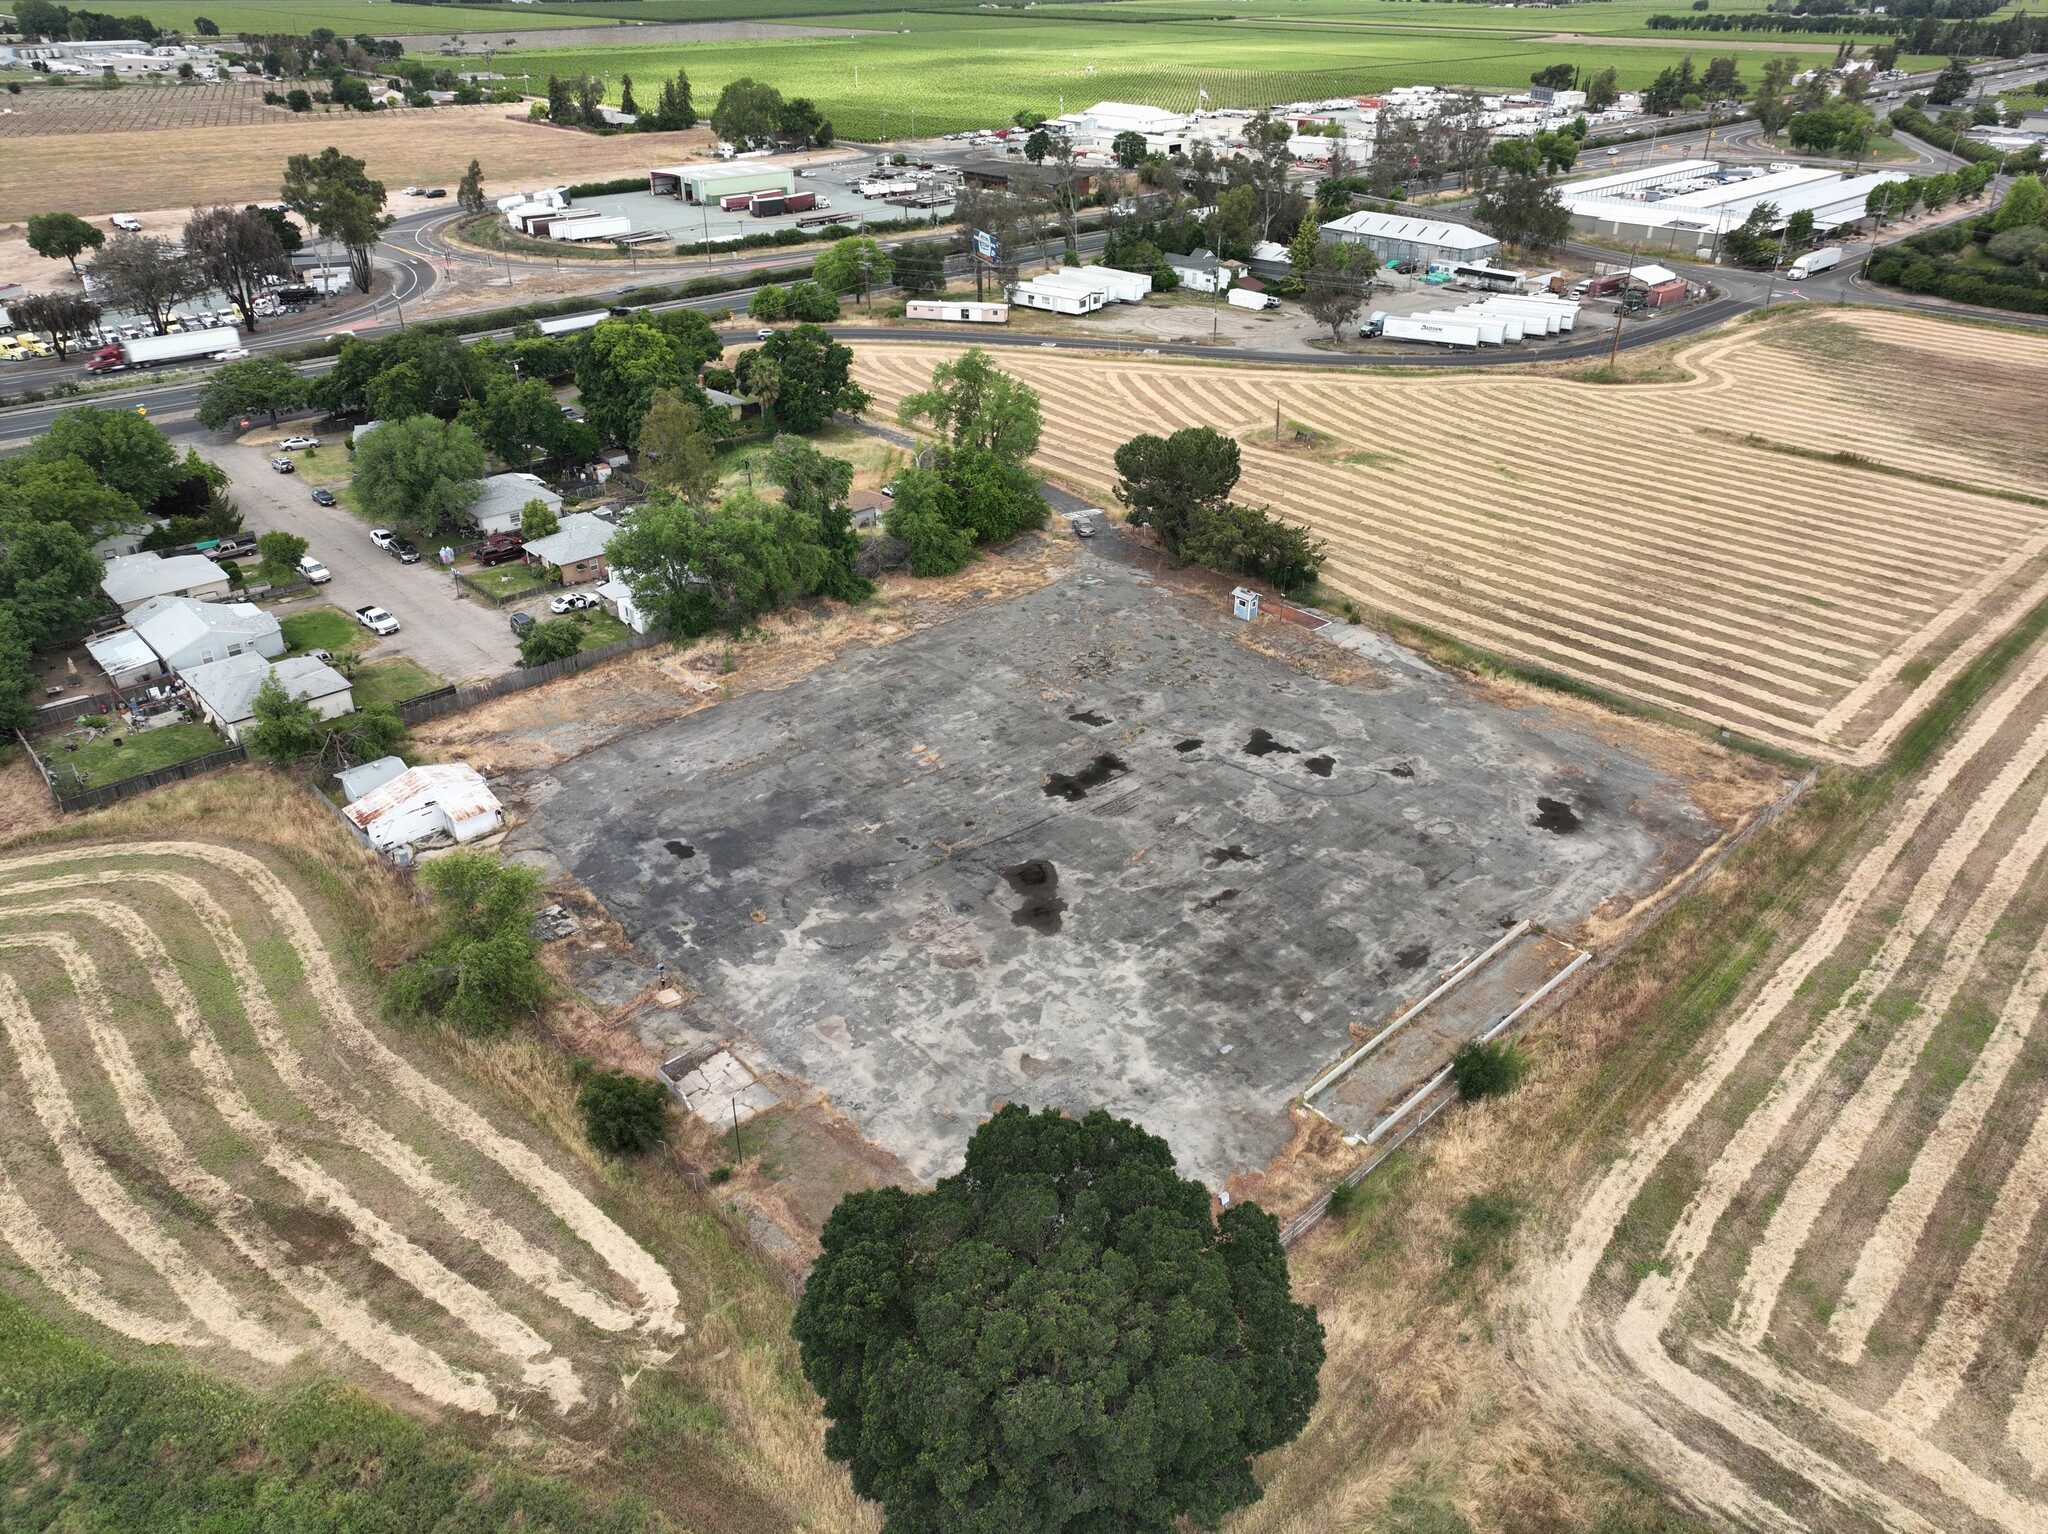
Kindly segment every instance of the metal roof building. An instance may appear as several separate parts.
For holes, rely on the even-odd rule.
[[[1881,171],[1851,176],[1826,167],[1802,166],[1763,175],[1715,182],[1659,197],[1657,188],[1682,178],[1669,177],[1657,184],[1640,186],[1628,194],[1587,190],[1588,182],[1564,187],[1561,200],[1570,213],[1574,230],[1652,248],[1712,253],[1722,235],[1742,225],[1755,207],[1770,203],[1778,213],[1771,229],[1780,231],[1795,212],[1812,212],[1817,233],[1824,234],[1862,219],[1870,191],[1880,185],[1905,179],[1903,171]]]
[[[1327,241],[1364,245],[1384,262],[1403,260],[1471,262],[1492,257],[1500,251],[1500,241],[1476,229],[1450,222],[1363,211],[1321,225],[1321,235]]]
[[[463,763],[426,764],[405,769],[397,758],[384,758],[344,777],[344,791],[370,783],[342,812],[378,850],[439,839],[443,834],[458,845],[488,834],[504,824],[501,805],[477,771]],[[389,772],[393,763],[403,770]]]

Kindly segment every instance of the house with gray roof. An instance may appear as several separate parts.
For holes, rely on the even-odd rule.
[[[194,667],[181,673],[193,702],[204,716],[230,740],[239,742],[241,730],[254,720],[253,701],[268,675],[274,674],[290,696],[307,699],[320,719],[334,719],[355,710],[350,682],[331,666],[306,655],[273,662],[251,650],[235,656]]]
[[[153,553],[133,553],[108,559],[100,589],[126,612],[153,598],[163,596],[195,597],[226,596],[231,589],[226,574],[212,561],[198,554],[161,557]]]
[[[487,477],[480,482],[481,493],[464,511],[464,515],[482,536],[519,532],[524,507],[530,501],[538,499],[559,515],[563,502],[561,497],[550,490],[538,476],[526,473],[505,473]]]
[[[556,569],[564,586],[603,581],[608,573],[604,557],[605,549],[618,530],[614,523],[595,513],[579,512],[563,518],[557,533],[526,541],[525,552],[528,562]]]
[[[246,602],[204,602],[185,597],[165,596],[148,599],[128,612],[129,625],[170,670],[180,672],[250,651],[270,659],[283,655],[287,647],[278,620],[265,610]]]

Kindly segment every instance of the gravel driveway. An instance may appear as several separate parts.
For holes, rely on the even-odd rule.
[[[457,597],[451,576],[432,561],[432,551],[422,544],[422,562],[406,567],[370,542],[369,526],[344,506],[322,507],[311,499],[311,486],[299,475],[280,475],[269,467],[273,448],[230,444],[213,449],[210,454],[230,476],[233,493],[251,532],[286,530],[309,539],[310,553],[327,565],[334,579],[306,597],[278,606],[280,616],[326,604],[348,611],[371,602],[385,607],[402,623],[400,633],[379,641],[364,631],[367,659],[404,654],[451,683],[485,679],[511,670],[517,662],[517,647],[508,623],[510,609],[498,609],[472,597]],[[321,448],[322,459],[346,452],[336,443]]]

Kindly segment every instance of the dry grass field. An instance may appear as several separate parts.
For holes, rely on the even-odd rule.
[[[302,1360],[328,1371],[368,1376],[423,1408],[570,1420],[610,1402],[620,1372],[684,1335],[676,1284],[659,1261],[600,1210],[579,1180],[402,1057],[367,1023],[304,902],[266,862],[220,843],[165,840],[24,853],[0,859],[0,1021],[9,1067],[0,1077],[7,1131],[0,1156],[0,1238],[41,1286],[101,1328],[138,1344],[175,1344],[230,1374],[270,1380]]]
[[[2048,999],[2048,773],[2048,656],[2036,650],[1948,741],[1926,774],[1897,796],[1810,925],[1713,1039],[1695,1069],[1671,1076],[1668,1102],[1575,1208],[1527,1285],[1530,1381],[1570,1422],[1644,1462],[1700,1508],[1751,1528],[2036,1531],[2048,1526],[2048,1280],[2041,1225],[2048,1194],[2048,1044],[2037,1027]]]
[[[414,182],[445,184],[451,192],[472,157],[480,160],[493,196],[552,181],[602,180],[689,158],[710,143],[708,130],[605,138],[528,123],[521,107],[491,105],[389,111],[360,116],[342,113],[278,114],[259,105],[263,120],[227,126],[177,125],[174,143],[167,144],[164,125],[143,120],[135,130],[91,127],[7,139],[0,155],[0,224],[16,223],[57,206],[87,216],[275,199],[287,156],[337,145],[366,161],[369,172],[391,188]],[[175,87],[131,87],[108,94],[105,109],[150,115],[149,97],[175,98],[162,111],[180,110],[186,93]]]
[[[1058,479],[1106,496],[1116,447],[1135,433],[1204,424],[1238,437],[1245,452],[1241,494],[1306,523],[1330,544],[1324,585],[1369,609],[1801,753],[1861,764],[1877,760],[1907,719],[2048,579],[2048,500],[2041,499],[2048,448],[2033,402],[2048,384],[2048,339],[1879,311],[1800,309],[1714,336],[1680,351],[1666,381],[1612,384],[1522,373],[1368,374],[1005,350],[1000,363],[1041,390],[1047,427],[1038,463]],[[945,351],[936,346],[862,345],[858,373],[885,415]]]

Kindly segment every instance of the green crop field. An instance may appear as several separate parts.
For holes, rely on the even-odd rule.
[[[1500,88],[1527,85],[1532,69],[1563,61],[1595,70],[1613,65],[1624,88],[1644,86],[1677,55],[1674,50],[1636,45],[1554,44],[1496,35],[1360,30],[1325,26],[1252,26],[1236,23],[1159,22],[1142,25],[922,12],[843,15],[845,25],[890,28],[860,37],[635,46],[624,33],[618,45],[500,53],[495,68],[514,73],[602,76],[616,102],[621,73],[633,76],[638,100],[649,99],[657,82],[686,68],[702,111],[726,83],[749,76],[816,101],[845,139],[897,137],[926,133],[991,125],[1026,107],[1050,114],[1104,100],[1126,100],[1186,111],[1204,88],[1214,106],[1253,106],[1430,82]],[[1808,67],[1831,60],[1834,48],[1792,43],[1780,50]],[[1691,45],[1702,58],[1713,50],[1696,39]]]
[[[493,30],[515,22],[519,31],[576,25],[610,25],[610,17],[586,7],[562,7],[562,14],[546,13],[534,5],[479,7],[401,5],[389,0],[133,0],[118,7],[120,16],[143,15],[158,26],[191,32],[195,17],[206,16],[230,38],[242,32],[301,34],[321,26],[349,35],[366,32],[381,36],[441,33],[465,29]]]

